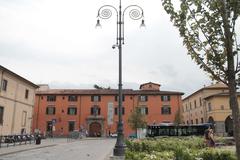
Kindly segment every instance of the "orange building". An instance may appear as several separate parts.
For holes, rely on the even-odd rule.
[[[118,117],[117,109],[118,103],[118,89],[93,89],[89,90],[79,89],[49,89],[48,86],[42,87],[40,85],[40,89],[37,91],[34,110],[33,127],[33,131],[37,129],[45,133],[51,132],[55,135],[68,135],[70,131],[85,129],[90,136],[104,136],[116,132]],[[149,82],[141,85],[140,90],[124,89],[123,92],[123,107],[122,114],[123,112],[124,134],[127,136],[134,132],[128,125],[128,118],[134,108],[137,107],[141,110],[141,113],[146,115],[147,123],[149,124],[167,122],[174,122],[175,114],[182,104],[181,96],[184,94],[180,92],[164,91],[159,90],[161,85]]]

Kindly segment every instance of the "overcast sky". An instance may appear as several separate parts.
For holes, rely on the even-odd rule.
[[[98,84],[107,87],[117,88],[118,80],[118,51],[111,48],[115,42],[116,36],[116,18],[115,14],[111,19],[101,21],[102,29],[95,29],[97,11],[102,5],[107,4],[118,6],[118,0],[89,0],[85,1],[79,0],[0,0],[0,64],[18,74],[26,78],[36,84],[50,84],[51,88],[92,88],[93,84]],[[122,0],[123,7],[132,4],[137,4],[144,9],[146,28],[142,30],[139,26],[141,21],[132,21],[126,13],[125,20],[125,44],[123,47],[123,88],[129,88],[138,89],[139,85],[150,81],[161,84],[161,89],[185,92],[187,94],[211,83],[208,77],[191,59],[187,54],[177,30],[170,21],[168,16],[163,9],[160,0]]]

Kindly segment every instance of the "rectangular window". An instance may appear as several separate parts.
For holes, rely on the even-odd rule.
[[[101,108],[99,106],[95,105],[92,107],[91,108],[91,115],[92,115],[96,116],[101,114]]]
[[[212,109],[210,101],[208,104],[208,111],[211,111]]]
[[[56,101],[56,96],[54,95],[51,95],[47,96],[47,101]]]
[[[52,125],[53,127],[52,122],[53,121],[47,121],[46,127],[46,131],[49,132],[53,131],[52,130]]]
[[[196,119],[196,124],[198,124],[198,119]]]
[[[193,120],[191,120],[191,124],[193,124]]]
[[[77,108],[75,107],[69,107],[68,110],[68,115],[76,115],[77,113]]]
[[[201,118],[201,123],[204,123],[203,118]]]
[[[163,95],[162,97],[161,95],[161,100],[164,101],[170,101],[170,96],[168,95]]]
[[[201,107],[202,105],[202,100],[200,96],[199,101]]]
[[[194,108],[197,108],[197,104],[195,99],[194,102]]]
[[[46,109],[46,114],[49,115],[54,115],[55,113],[55,107],[53,106],[48,106]]]
[[[116,106],[114,111],[116,112],[114,112],[116,116],[117,114],[118,116],[118,106],[117,108]],[[122,107],[122,115],[126,114],[125,113],[125,107]]]
[[[163,106],[161,109],[161,114],[167,115],[171,114],[171,107],[169,106]]]
[[[25,91],[25,99],[28,99],[29,94],[29,90],[27,88]]]
[[[69,121],[68,127],[68,131],[71,132],[75,130],[75,121]]]
[[[26,125],[27,113],[28,112],[24,111],[22,113],[22,127],[25,127]]]
[[[139,96],[139,101],[144,102],[148,101],[148,96],[144,95],[140,95],[142,96]]]
[[[192,105],[190,101],[190,110],[192,110]]]
[[[221,105],[221,110],[224,110],[224,105]]]
[[[143,115],[148,115],[148,107],[140,107],[142,106],[138,107],[139,112]]]
[[[117,96],[119,95],[115,96],[115,101],[118,101],[119,97],[118,99],[119,96]],[[122,101],[125,101],[125,96],[123,94],[122,99]]]
[[[68,97],[68,101],[77,101],[77,95],[69,95]]]
[[[3,91],[7,91],[7,87],[8,81],[4,79],[3,78],[2,85],[2,89]]]
[[[93,95],[95,96],[91,96],[91,101],[94,102],[100,102],[101,100],[101,96]]]
[[[3,119],[4,111],[4,107],[0,106],[0,125],[3,125]]]

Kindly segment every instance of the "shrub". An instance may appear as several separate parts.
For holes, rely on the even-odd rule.
[[[126,160],[182,160],[194,160],[197,158],[203,158],[203,160],[236,160],[236,156],[231,152],[230,151],[222,150],[214,148],[205,148],[204,138],[200,137],[188,137],[174,138],[170,137],[172,138],[163,138],[155,139],[157,138],[151,139],[138,140],[130,141],[126,141],[127,148],[126,155]]]

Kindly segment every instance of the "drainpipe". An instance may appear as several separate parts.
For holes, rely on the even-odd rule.
[[[1,75],[0,88],[0,94],[2,91],[2,84],[4,72],[4,70],[1,71]]]
[[[11,129],[11,133],[12,135],[14,130],[15,124],[15,122],[16,110],[17,96],[18,91],[17,93],[19,85],[19,84],[18,82],[16,88],[15,92],[14,103],[14,107],[12,121]]]

